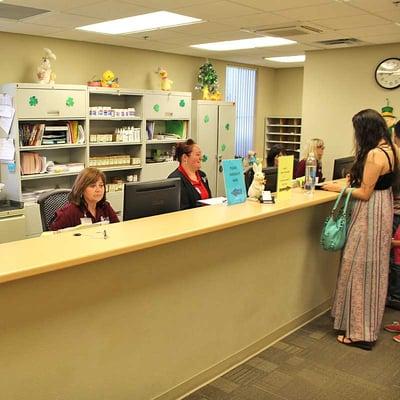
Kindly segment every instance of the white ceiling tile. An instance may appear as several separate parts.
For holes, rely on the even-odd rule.
[[[146,32],[134,33],[126,35],[123,35],[126,37],[130,37],[135,38],[140,40],[144,38],[148,40],[152,40],[173,39],[178,39],[187,37],[188,36],[178,31],[176,31],[172,29],[158,29],[160,30],[155,30]]]
[[[383,10],[395,11],[393,10],[400,7],[396,7],[393,3],[392,0],[351,0],[351,4],[357,7],[367,11],[372,12]]]
[[[0,26],[2,26],[16,23],[16,21],[12,19],[2,18],[0,18]]]
[[[297,20],[307,20],[312,21],[321,19],[321,15],[325,18],[335,18],[340,17],[353,16],[365,14],[365,12],[353,7],[349,6],[346,4],[335,2],[331,2],[328,4],[324,4],[318,7],[306,7],[277,11],[276,13],[285,17]]]
[[[7,3],[21,6],[38,8],[57,11],[65,11],[71,8],[92,4],[99,2],[99,0],[6,0]]]
[[[389,23],[385,25],[380,25],[377,27],[357,27],[346,29],[338,31],[344,35],[350,36],[354,37],[358,37],[360,35],[383,35],[398,34],[400,30],[400,27],[392,23]]]
[[[393,10],[378,10],[374,12],[377,15],[383,18],[385,18],[391,21],[398,22],[400,22],[400,6]]]
[[[139,5],[152,8],[156,10],[167,10],[165,11],[175,10],[179,8],[196,5],[204,5],[207,3],[214,3],[214,0],[123,0],[129,3]]]
[[[372,44],[383,44],[396,43],[400,43],[400,33],[396,35],[384,35],[368,36],[368,35],[359,37],[363,40],[368,42]]]
[[[273,11],[304,7],[309,6],[314,6],[331,3],[332,0],[281,0],[235,0],[235,4],[236,3],[244,5],[265,11]]]
[[[238,40],[259,37],[255,35],[256,34],[240,31],[229,31],[231,32],[216,33],[207,35],[207,37],[213,41],[223,41]]]
[[[354,27],[355,23],[355,19],[352,15],[351,17],[343,17],[337,18],[323,19],[312,21],[314,22],[319,24],[319,25],[327,27],[331,29],[341,29],[350,28]],[[358,15],[356,18],[356,27],[375,26],[387,24],[387,22],[385,19],[369,14],[365,14],[363,15]]]
[[[40,16],[36,16],[23,20],[33,24],[46,25],[64,27],[68,27],[73,28],[94,23],[101,22],[101,20],[84,16],[73,15],[59,12],[53,12]]]
[[[62,29],[60,27],[52,26],[46,26],[26,23],[20,22],[16,22],[13,24],[8,24],[1,27],[1,30],[6,32],[26,34],[32,35],[43,36],[56,32],[58,32]]]
[[[236,17],[241,17],[247,15],[256,14],[262,12],[252,8],[240,5],[227,1],[219,1],[217,2],[213,2],[209,7],[205,7],[203,4],[194,6],[179,8],[175,11],[178,13],[211,21],[217,21],[221,20],[225,18]]]
[[[123,1],[115,0],[108,0],[92,5],[87,5],[82,7],[72,8],[68,11],[69,14],[73,14],[95,18],[103,20],[110,20],[152,12],[150,9],[142,6],[137,6]]]
[[[196,24],[182,26],[178,27],[174,27],[173,30],[179,32],[186,34],[205,35],[215,33],[224,32],[232,30],[229,25],[223,23],[207,22],[204,22]]]
[[[296,22],[288,18],[270,13],[262,13],[256,14],[251,15],[232,18],[224,18],[219,21],[230,26],[238,28],[245,28],[266,26],[282,24],[294,23]]]

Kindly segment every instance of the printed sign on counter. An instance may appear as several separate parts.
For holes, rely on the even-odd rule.
[[[227,200],[228,205],[242,203],[246,201],[247,196],[245,184],[244,179],[244,174],[243,167],[241,159],[232,159],[230,160],[222,160],[223,173]]]
[[[279,157],[278,169],[277,182],[277,196],[278,200],[285,200],[290,198],[292,185],[293,170],[294,156],[290,155],[291,156],[283,156]]]

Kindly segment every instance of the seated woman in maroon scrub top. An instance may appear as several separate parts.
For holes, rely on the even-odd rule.
[[[175,157],[180,163],[179,167],[168,176],[168,178],[181,178],[181,202],[180,207],[182,210],[192,208],[199,206],[197,201],[207,199],[211,197],[211,193],[206,175],[203,171],[200,170],[201,166],[202,154],[200,147],[191,139],[189,139],[184,143],[178,144]]]
[[[111,223],[119,222],[118,218],[111,206],[106,200],[105,193],[105,183],[106,181],[104,173],[96,168],[89,167],[82,170],[77,177],[69,195],[69,202],[56,212],[55,218],[50,227],[52,231],[76,226],[85,223],[107,221]]]

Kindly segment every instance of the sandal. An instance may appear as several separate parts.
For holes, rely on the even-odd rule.
[[[337,337],[337,341],[342,344],[349,346],[356,347],[365,350],[369,351],[372,350],[373,344],[373,342],[361,341],[353,341],[349,338],[344,335],[340,335],[338,336]]]

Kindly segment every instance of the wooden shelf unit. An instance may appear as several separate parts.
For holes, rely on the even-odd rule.
[[[293,154],[296,161],[300,159],[300,155],[302,120],[301,116],[269,116],[265,118],[265,157],[267,157],[269,151],[273,145],[282,144],[289,155]]]

